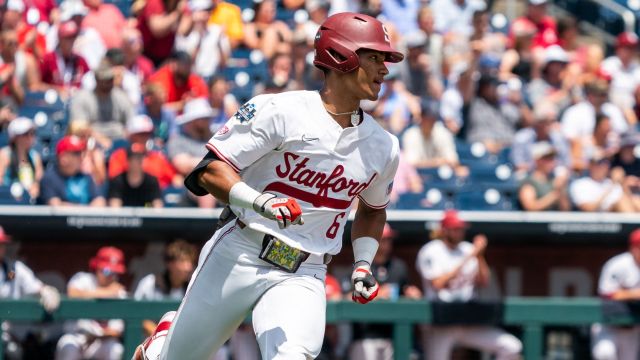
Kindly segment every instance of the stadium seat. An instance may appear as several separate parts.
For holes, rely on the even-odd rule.
[[[503,193],[494,188],[485,188],[472,191],[459,192],[454,196],[454,201],[456,209],[464,210],[495,211],[508,211],[517,209],[517,205],[511,195],[507,193]]]
[[[31,199],[27,192],[22,189],[21,185],[17,184],[12,185],[0,185],[0,205],[29,205],[31,200]],[[14,196],[13,194],[19,192],[23,192],[18,196]],[[19,187],[21,191],[15,191],[17,190],[15,187]],[[15,189],[12,192],[12,186]]]
[[[181,188],[170,186],[162,191],[162,198],[165,207],[176,207],[180,206],[183,198],[186,192],[185,188]]]
[[[431,189],[424,193],[417,194],[413,193],[407,193],[400,195],[395,207],[396,209],[409,210],[423,209],[436,210],[442,210],[454,207],[450,197],[436,189]]]

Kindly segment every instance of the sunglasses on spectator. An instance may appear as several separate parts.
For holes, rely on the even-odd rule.
[[[112,271],[112,270],[108,268],[104,268],[99,271],[106,277],[117,277],[118,274]]]

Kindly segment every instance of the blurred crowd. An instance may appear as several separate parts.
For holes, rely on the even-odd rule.
[[[323,73],[312,66],[314,37],[320,23],[331,13],[354,10],[376,16],[385,23],[392,43],[406,54],[406,61],[390,66],[378,100],[361,104],[382,126],[400,138],[403,152],[393,194],[394,207],[407,209],[406,197],[419,197],[410,207],[491,209],[501,196],[511,197],[514,206],[503,209],[640,212],[640,138],[637,134],[640,111],[640,46],[637,34],[622,32],[610,47],[599,38],[580,32],[576,19],[551,17],[548,0],[529,0],[522,4],[520,17],[509,19],[483,0],[443,0],[421,1],[272,0],[227,2],[220,0],[116,0],[113,4],[97,0],[65,0],[58,4],[51,0],[3,0],[0,10],[0,146],[0,185],[14,198],[48,205],[135,206],[159,207],[167,204],[167,194],[174,195],[172,206],[216,207],[214,197],[192,197],[182,185],[182,179],[206,152],[204,143],[253,95],[294,90],[318,90]],[[37,100],[64,110],[54,127],[33,108]],[[456,193],[488,190],[478,202],[455,202]],[[442,196],[431,192],[434,176],[443,186]],[[486,183],[486,172],[494,179]]]

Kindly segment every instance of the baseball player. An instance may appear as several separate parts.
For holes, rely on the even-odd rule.
[[[370,270],[386,218],[385,210],[398,162],[399,142],[359,108],[360,100],[376,100],[384,78],[388,71],[385,62],[400,62],[404,56],[392,48],[386,30],[381,22],[369,16],[353,13],[340,13],[327,18],[316,34],[314,64],[326,74],[322,91],[297,91],[257,96],[244,105],[207,143],[208,154],[184,182],[197,195],[211,194],[230,205],[230,216],[221,216],[221,226],[202,250],[199,264],[177,314],[165,314],[154,335],[139,348],[136,356],[151,359],[206,359],[220,347],[250,313],[262,359],[313,359],[320,353],[325,325],[325,285],[326,265],[332,256],[340,251],[344,226],[355,199],[359,198],[351,235],[354,254],[353,287],[352,299],[365,304],[377,296],[378,285]]]
[[[422,277],[426,298],[432,301],[453,302],[466,302],[475,298],[475,288],[489,283],[490,271],[484,255],[488,239],[483,235],[476,235],[472,243],[463,241],[467,224],[459,218],[457,211],[446,211],[441,223],[442,238],[432,240],[422,247],[417,256],[417,268]],[[500,329],[487,326],[428,326],[423,329],[426,359],[450,359],[453,346],[458,345],[493,353],[498,360],[518,359],[523,344],[516,337]]]
[[[618,255],[608,260],[603,267],[599,280],[598,291],[601,296],[609,299],[623,301],[640,300],[640,229],[636,229],[629,235],[629,251]],[[619,327],[595,324],[592,327],[592,340],[593,344],[592,353],[594,359],[598,360],[621,359],[637,359],[640,351],[640,326]]]

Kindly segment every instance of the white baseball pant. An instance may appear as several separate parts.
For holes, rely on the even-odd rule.
[[[592,327],[592,340],[593,344],[592,351],[592,355],[595,360],[637,360],[640,348],[640,326],[625,328],[608,326],[600,324],[594,324]]]
[[[301,265],[297,272],[292,274],[277,269],[258,258],[264,234],[231,222],[216,232],[202,250],[198,266],[168,334],[160,359],[167,360],[173,359],[196,360],[206,359],[224,344],[247,316],[251,312],[254,331],[258,342],[262,359],[284,359],[291,360],[315,358],[320,352],[324,334],[326,306],[324,280],[326,273],[326,265],[309,260]]]
[[[423,341],[425,354],[425,358],[429,360],[441,360],[450,359],[453,347],[457,345],[490,353],[495,355],[496,360],[509,360],[518,359],[522,349],[522,344],[520,340],[514,336],[498,328],[483,326],[423,326]]]

